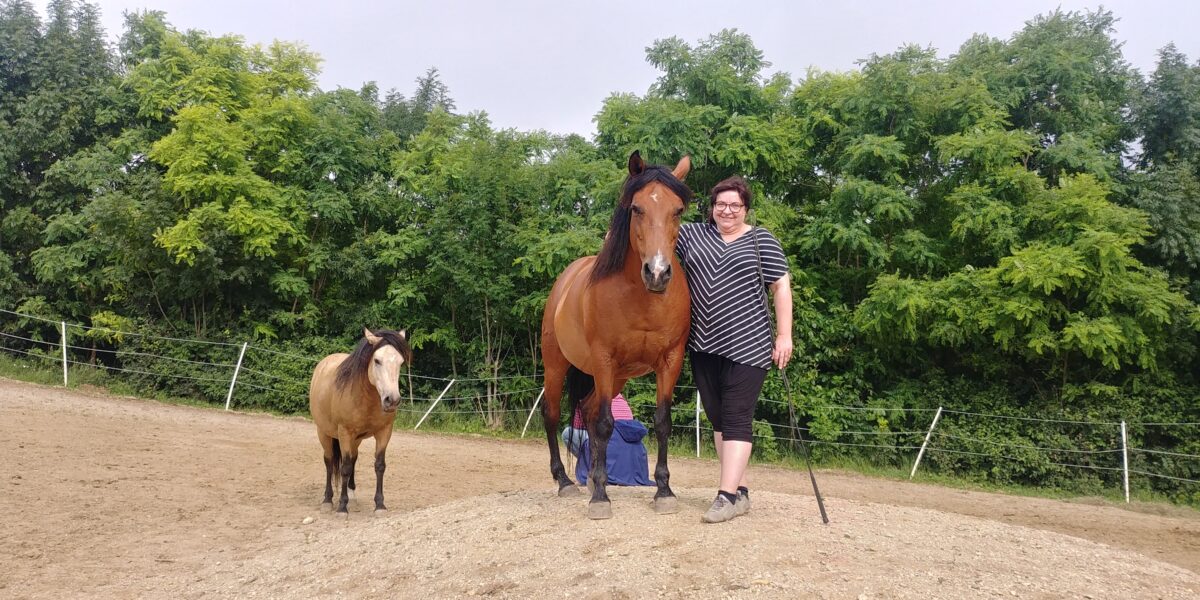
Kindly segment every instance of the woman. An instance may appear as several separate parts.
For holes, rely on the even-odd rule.
[[[677,250],[685,266],[692,302],[692,326],[688,346],[695,381],[706,413],[714,428],[714,438],[720,465],[720,483],[716,500],[701,520],[707,523],[723,522],[750,511],[750,502],[746,471],[752,448],[752,421],[757,401],[770,364],[785,368],[794,350],[791,333],[792,299],[787,260],[777,239],[764,229],[750,226],[745,220],[753,199],[745,180],[735,175],[718,183],[711,191],[707,223],[682,225]],[[771,291],[778,330],[773,339],[763,285]]]
[[[607,448],[606,466],[609,484],[638,486],[643,485],[653,485],[648,474],[647,454],[643,441],[647,431],[646,427],[635,419],[625,397],[619,393],[612,398],[610,405],[614,429]],[[578,460],[576,468],[576,479],[580,485],[586,485],[591,466],[590,441],[581,410],[576,409],[572,423],[562,430],[562,439],[567,448]]]
[[[585,441],[588,441],[588,432],[582,417],[582,412],[577,406],[571,423],[564,428],[561,434],[561,438],[564,444],[571,453],[578,457]],[[621,393],[617,393],[610,402],[610,411],[614,420],[630,420],[634,419],[627,401]]]

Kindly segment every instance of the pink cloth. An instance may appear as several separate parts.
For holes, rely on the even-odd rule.
[[[633,416],[630,408],[626,400],[619,392],[612,400],[611,405],[611,412],[614,420],[632,420]],[[579,429],[584,428],[580,410],[576,410],[572,424],[572,427]]]

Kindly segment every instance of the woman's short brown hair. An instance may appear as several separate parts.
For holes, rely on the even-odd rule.
[[[713,209],[718,195],[724,192],[731,191],[736,191],[744,205],[744,210],[749,211],[751,207],[752,195],[747,183],[741,176],[735,175],[718,182],[712,189],[709,195],[710,202],[709,202],[707,219],[709,223],[715,223],[713,216]]]

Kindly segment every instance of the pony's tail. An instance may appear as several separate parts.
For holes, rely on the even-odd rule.
[[[341,458],[340,443],[338,438],[334,437],[332,441],[332,451],[333,453],[331,461],[332,465],[332,486],[335,494],[335,498],[340,494],[341,486]]]

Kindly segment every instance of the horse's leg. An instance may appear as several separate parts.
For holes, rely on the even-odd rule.
[[[665,363],[656,370],[656,386],[657,390],[655,420],[655,430],[658,446],[655,479],[658,488],[654,498],[654,511],[659,514],[671,514],[678,511],[678,501],[669,486],[670,475],[667,460],[669,438],[672,426],[671,415],[671,408],[674,387],[677,381],[682,365],[682,350],[669,354]]]
[[[611,401],[614,394],[614,382],[611,374],[595,377],[598,406],[598,416],[588,424],[592,456],[592,469],[589,477],[592,496],[589,506],[588,515],[590,519],[607,519],[612,517],[610,501],[606,493],[607,477],[607,469],[606,460],[608,444],[614,427],[611,409]]]
[[[557,428],[561,417],[561,388],[552,393],[553,384],[549,384],[545,389],[542,413],[550,455],[550,472],[558,487],[558,496],[563,497],[572,497],[580,495],[578,488],[567,472],[561,457]],[[561,376],[559,379],[561,387]]]
[[[341,490],[338,505],[336,512],[338,516],[348,517],[349,484],[354,468],[354,459],[353,454],[355,443],[353,434],[347,433],[339,426],[339,437],[338,441],[341,450],[340,461]]]
[[[321,506],[322,510],[327,511],[332,511],[333,507],[333,487],[332,483],[335,478],[335,471],[339,466],[336,453],[340,454],[340,449],[336,447],[338,445],[336,439],[318,432],[318,437],[323,450],[323,457],[326,473],[324,494]]]
[[[385,513],[387,510],[384,504],[383,487],[383,477],[386,469],[385,456],[386,449],[392,434],[394,421],[390,421],[387,425],[375,435],[376,448],[375,453],[375,470],[377,481],[377,485],[374,498],[375,502],[375,514]]]
[[[359,449],[362,439],[356,436],[352,445],[350,463],[351,461],[350,476],[348,486],[350,500],[355,501],[357,506],[356,486],[355,477],[356,465],[359,454]]]
[[[560,454],[557,430],[561,415],[561,400],[564,380],[569,363],[562,354],[553,335],[543,335],[544,393],[543,391],[542,416],[550,453],[550,472],[558,487],[559,497],[567,497],[580,495],[578,489],[566,472]]]

